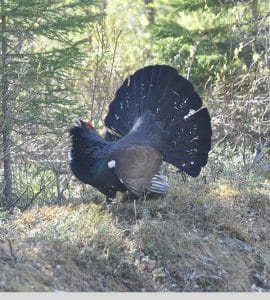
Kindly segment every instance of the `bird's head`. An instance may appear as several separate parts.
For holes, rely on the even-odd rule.
[[[96,131],[92,124],[90,122],[81,120],[80,118],[77,118],[76,117],[74,126],[69,130],[71,136],[75,137],[76,139],[80,137],[87,136],[94,134],[96,134]]]
[[[84,121],[79,118],[76,118],[75,121],[75,127],[77,127],[90,130],[95,128],[93,126],[89,121]]]

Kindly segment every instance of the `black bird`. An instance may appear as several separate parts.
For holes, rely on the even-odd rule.
[[[85,122],[80,119],[76,120],[78,124],[70,129],[71,141],[71,155],[70,166],[73,173],[80,181],[93,186],[105,195],[108,203],[115,197],[117,191],[123,192],[128,191],[139,199],[145,191],[161,194],[165,194],[169,186],[160,169],[162,161],[166,161],[193,177],[198,176],[202,167],[206,165],[211,147],[211,140],[212,132],[209,114],[207,108],[202,108],[202,100],[188,80],[179,75],[176,69],[166,65],[153,65],[139,70],[125,80],[121,87],[117,91],[115,97],[109,106],[109,111],[105,119],[106,131],[105,138],[101,137],[89,122]]]

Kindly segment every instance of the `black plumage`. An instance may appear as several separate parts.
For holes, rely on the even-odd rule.
[[[212,133],[209,113],[207,109],[202,107],[202,100],[188,80],[179,75],[176,69],[165,65],[146,66],[127,78],[118,90],[114,99],[109,106],[109,112],[105,119],[105,123],[107,130],[104,140],[89,123],[79,120],[77,125],[69,130],[72,138],[71,159],[70,166],[75,176],[80,180],[97,188],[108,197],[114,198],[117,191],[123,192],[127,190],[137,197],[141,196],[145,190],[161,193],[165,193],[168,188],[168,184],[160,171],[160,167],[163,160],[175,166],[181,170],[194,177],[198,176],[202,167],[206,165],[211,147],[211,137]]]

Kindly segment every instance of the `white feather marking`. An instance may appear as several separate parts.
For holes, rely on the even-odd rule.
[[[139,117],[136,121],[132,128],[130,132],[134,132],[137,131],[137,130],[143,122],[143,118],[141,117]]]
[[[116,166],[116,161],[114,160],[112,160],[108,162],[108,167],[111,168],[115,168]]]
[[[167,191],[169,187],[169,186],[168,182],[167,182],[165,177],[160,173],[159,173],[155,175],[152,180],[151,185],[149,189],[150,191],[158,193],[165,194]]]
[[[68,158],[70,162],[73,158],[71,154],[71,151],[68,152]]]
[[[191,116],[197,112],[193,109],[190,109],[187,115],[184,116],[184,118],[185,120],[189,118]]]

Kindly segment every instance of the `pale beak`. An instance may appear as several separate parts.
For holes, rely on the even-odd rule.
[[[80,118],[76,118],[75,121],[75,126],[82,127],[83,122]]]

